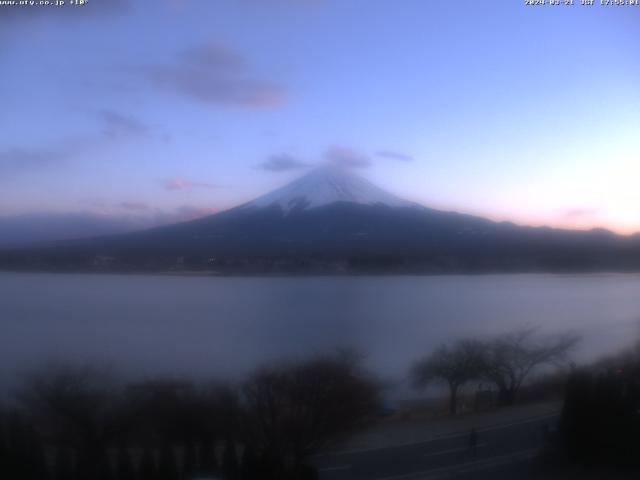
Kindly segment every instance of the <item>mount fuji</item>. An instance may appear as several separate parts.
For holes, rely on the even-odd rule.
[[[408,207],[417,205],[399,198],[374,185],[367,180],[348,171],[341,167],[329,165],[316,169],[304,176],[278,189],[256,199],[244,205],[244,208],[254,208],[279,207],[285,214],[297,210],[317,208],[340,202],[353,203],[363,205],[384,205],[390,207]]]
[[[44,248],[0,252],[0,268],[68,269],[104,269],[125,271],[156,270],[199,270],[229,273],[261,273],[308,272],[312,273],[361,272],[431,272],[623,270],[640,270],[640,238],[636,236],[619,236],[605,230],[580,231],[520,226],[463,214],[432,209],[397,197],[349,171],[334,166],[319,168],[280,188],[232,209],[192,221],[133,233],[64,242]]]

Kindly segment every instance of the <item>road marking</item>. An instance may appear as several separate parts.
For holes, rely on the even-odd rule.
[[[328,467],[319,469],[320,472],[326,472],[335,471],[346,470],[351,468],[351,465],[346,465],[342,466]]]
[[[440,478],[449,478],[451,473],[467,473],[483,469],[506,464],[515,461],[534,457],[538,450],[536,449],[529,449],[513,453],[495,456],[480,460],[458,464],[453,466],[449,466],[392,476],[378,478],[375,480],[436,480]]]
[[[471,449],[468,447],[462,447],[460,448],[456,448],[430,453],[425,454],[422,456],[427,457],[431,457],[448,454],[452,453],[463,452],[469,452]],[[482,448],[487,446],[487,443],[481,443],[477,445],[477,448]]]
[[[346,455],[351,454],[357,454],[405,447],[422,445],[443,440],[447,440],[457,438],[464,437],[468,438],[469,431],[439,436],[429,439],[401,443],[380,447],[375,447],[322,453],[314,456],[317,458]],[[476,429],[478,433],[500,430],[516,426],[540,421],[560,416],[559,412],[530,418],[525,420]]]

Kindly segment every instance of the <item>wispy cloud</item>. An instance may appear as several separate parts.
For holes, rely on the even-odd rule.
[[[279,85],[257,77],[248,66],[244,58],[224,45],[213,43],[188,49],[181,54],[172,65],[156,65],[143,68],[144,75],[158,88],[180,94],[210,105],[257,109],[267,109],[277,107],[286,102],[287,91]]]
[[[149,129],[147,125],[132,115],[127,115],[111,110],[105,110],[100,110],[99,115],[100,119],[104,122],[104,128],[103,132],[106,137],[112,140],[122,138],[148,135]]]
[[[211,183],[191,180],[181,176],[178,176],[163,180],[163,186],[168,190],[180,191],[178,190],[187,190],[197,188],[204,188],[209,189],[218,188],[217,186]]]
[[[19,147],[7,148],[0,150],[0,173],[5,174],[22,171],[26,171],[59,166],[65,163],[75,156],[88,148],[92,141],[86,138],[70,138],[55,144],[38,148],[27,148]]]
[[[13,148],[0,151],[0,172],[36,168],[57,163],[64,160],[68,157],[68,153],[64,148],[53,147],[48,149],[31,149]]]
[[[311,165],[289,154],[282,153],[273,155],[272,155],[265,161],[257,165],[256,168],[271,172],[275,172],[277,173],[300,169],[309,167]]]
[[[149,204],[143,202],[129,201],[122,201],[117,206],[122,209],[129,211],[146,211],[151,208]]]
[[[121,139],[146,136],[149,131],[147,125],[133,116],[106,109],[98,111],[97,115],[103,126],[102,135],[97,133],[80,137],[69,137],[42,147],[0,147],[0,173],[9,173],[59,167],[96,147],[104,146],[105,142]]]
[[[335,146],[328,149],[325,153],[325,159],[331,163],[349,168],[367,168],[372,165],[372,161],[367,155],[349,148],[343,147]]]
[[[213,69],[230,73],[242,74],[246,71],[247,67],[245,59],[240,56],[237,52],[231,50],[226,45],[219,43],[211,42],[207,44],[194,47],[184,50],[181,56],[184,62],[196,68],[204,68]]]
[[[395,151],[389,150],[380,150],[376,152],[377,156],[382,158],[401,161],[410,162],[414,161],[413,157],[409,155]]]
[[[598,214],[598,209],[590,207],[573,207],[565,210],[561,212],[561,216],[565,219],[582,219],[592,217]]]

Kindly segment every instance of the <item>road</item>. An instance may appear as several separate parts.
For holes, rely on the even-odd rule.
[[[453,478],[466,475],[472,472],[528,459],[533,457],[543,442],[545,425],[552,427],[557,419],[557,415],[549,415],[478,430],[476,455],[469,450],[469,433],[452,435],[432,440],[384,448],[334,453],[316,457],[315,462],[319,469],[321,480],[434,480],[441,478]]]

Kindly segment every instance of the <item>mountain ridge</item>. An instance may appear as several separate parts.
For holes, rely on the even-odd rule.
[[[437,210],[403,200],[348,172],[333,170],[317,170],[252,201],[207,217],[139,232],[66,242],[46,248],[6,251],[0,254],[0,268],[68,270],[158,271],[175,270],[199,270],[226,273],[358,273],[362,272],[399,273],[434,273],[506,271],[565,271],[640,270],[640,238],[619,236],[610,232],[569,230],[521,226],[466,214]]]

